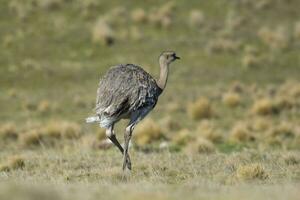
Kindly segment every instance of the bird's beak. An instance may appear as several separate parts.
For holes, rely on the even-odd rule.
[[[175,55],[174,59],[175,57],[175,61],[176,59],[180,59],[181,58]]]

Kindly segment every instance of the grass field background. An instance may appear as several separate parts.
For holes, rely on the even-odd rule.
[[[296,0],[264,0],[162,1],[128,1],[66,0],[1,0],[0,13],[0,197],[8,199],[100,199],[124,198],[129,199],[276,199],[298,199],[300,184],[300,58],[300,15],[298,11],[300,2]],[[86,125],[83,119],[93,114],[97,86],[100,78],[111,66],[122,63],[133,63],[141,66],[155,77],[159,76],[158,57],[163,50],[174,50],[181,59],[172,64],[167,87],[154,110],[135,130],[130,150],[133,167],[131,175],[124,176],[121,169],[122,157],[115,147],[106,141],[104,131],[96,125]],[[126,121],[117,125],[117,137],[122,141]]]

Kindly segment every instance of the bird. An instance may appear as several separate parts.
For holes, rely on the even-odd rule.
[[[107,137],[119,150],[123,156],[123,163],[122,167],[123,171],[127,169],[131,170],[132,166],[128,150],[133,131],[136,126],[155,106],[159,97],[166,87],[169,73],[169,67],[171,63],[180,58],[176,54],[174,51],[165,51],[160,54],[159,58],[160,74],[158,79],[154,78],[140,66],[133,64],[121,64],[110,67],[99,83],[96,100],[95,115],[86,118],[86,123],[99,123],[99,126],[106,129],[105,133]],[[124,135],[124,145],[122,146],[117,139],[114,129],[114,125],[122,119],[129,119],[129,123],[126,127]]]

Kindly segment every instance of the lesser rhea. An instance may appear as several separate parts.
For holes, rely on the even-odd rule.
[[[122,64],[111,67],[100,81],[98,91],[97,89],[96,108],[95,107],[96,115],[86,119],[87,124],[88,123],[98,122],[100,126],[106,129],[106,135],[112,142],[120,150],[123,155],[123,171],[127,168],[131,171],[131,163],[128,151],[129,144],[134,128],[156,105],[158,98],[165,88],[168,80],[169,65],[177,59],[181,59],[172,51],[166,51],[161,54],[159,58],[160,72],[160,76],[158,80],[156,80],[148,73],[139,66],[132,64]],[[114,131],[114,124],[121,119],[130,119],[129,123],[126,128],[124,136],[124,147],[121,146],[116,137]]]

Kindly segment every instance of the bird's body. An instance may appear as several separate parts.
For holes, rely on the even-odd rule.
[[[96,113],[99,118],[100,127],[107,128],[121,119],[129,119],[133,115],[138,112],[142,111],[146,113],[153,109],[157,102],[158,98],[162,91],[158,86],[154,78],[140,67],[136,65],[130,64],[123,65],[118,65],[110,68],[109,70],[101,80],[97,92],[96,109]]]
[[[177,59],[179,59],[174,52],[170,51],[162,53],[159,59],[160,67],[160,77],[157,81],[148,73],[139,66],[132,64],[123,64],[111,67],[100,81],[97,92],[96,105],[95,112],[96,110],[96,116],[89,117],[86,119],[87,123],[98,122],[100,126],[106,129],[106,135],[119,149],[123,155],[123,170],[126,168],[131,169],[131,163],[128,151],[129,142],[131,138],[133,130],[139,121],[141,121],[155,106],[161,93],[162,93],[167,83],[169,68],[169,64]],[[121,119],[130,119],[124,135],[124,147],[121,146],[116,137],[114,131],[114,124]]]

